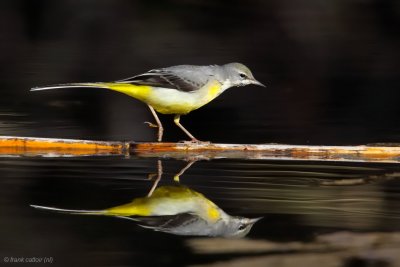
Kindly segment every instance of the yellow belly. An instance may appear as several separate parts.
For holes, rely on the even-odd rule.
[[[150,86],[126,84],[110,83],[104,83],[109,89],[123,93],[142,101],[150,105],[158,112],[164,114],[186,114],[208,103],[214,99],[223,91],[221,83],[217,81],[211,81],[197,91],[189,92],[178,91],[174,89],[160,88],[155,88]]]
[[[157,103],[150,103],[151,106],[158,112],[162,114],[178,114],[182,115],[187,114],[192,111],[200,107],[201,106],[198,107],[192,104],[188,103],[176,103],[168,105],[161,104]]]
[[[146,102],[152,106],[157,112],[164,114],[186,114],[201,107],[214,99],[222,92],[222,88],[221,84],[217,81],[213,81],[196,91],[192,92],[184,92],[172,89],[157,88],[153,89],[152,93],[148,97]]]
[[[104,214],[112,216],[151,216],[174,215],[182,213],[191,213],[201,217],[207,221],[214,222],[221,218],[221,214],[219,209],[213,202],[209,200],[202,194],[183,186],[163,186],[156,189],[150,197],[136,198],[132,202],[122,205],[110,208],[105,210]]]

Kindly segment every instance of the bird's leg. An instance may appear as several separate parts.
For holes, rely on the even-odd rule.
[[[154,191],[157,187],[158,184],[161,179],[163,172],[162,164],[161,160],[158,160],[157,163],[157,173],[155,174],[151,174],[149,175],[149,179],[151,179],[155,176],[157,176],[157,177],[154,182],[153,185],[150,190],[147,196],[147,197],[151,197]]]
[[[174,119],[174,123],[184,132],[190,137],[192,142],[200,142],[199,140],[194,137],[191,133],[180,124],[180,115],[175,115]]]
[[[180,176],[184,174],[184,172],[190,168],[197,160],[195,158],[194,160],[190,160],[186,166],[179,171],[179,173],[177,173],[174,177],[174,181],[179,183],[180,181]]]
[[[147,124],[151,127],[158,128],[158,136],[157,141],[160,142],[162,141],[163,131],[164,130],[161,122],[156,112],[152,106],[148,105],[149,108],[156,122],[156,125],[150,122],[144,122]]]

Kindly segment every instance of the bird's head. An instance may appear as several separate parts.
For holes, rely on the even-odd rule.
[[[253,75],[249,68],[244,65],[240,63],[230,63],[223,66],[224,67],[227,78],[228,79],[231,86],[243,86],[251,84],[257,85],[265,87],[262,83],[256,80]]]
[[[233,216],[229,218],[229,219],[226,223],[226,227],[224,233],[221,235],[223,236],[231,238],[241,238],[247,235],[250,231],[253,225],[258,221],[262,219],[262,217],[256,218],[249,218]]]

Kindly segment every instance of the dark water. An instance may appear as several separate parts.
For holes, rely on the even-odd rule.
[[[399,4],[395,1],[315,1],[138,1],[3,1],[0,5],[0,135],[7,135],[104,140],[155,141],[154,130],[142,123],[152,119],[145,105],[120,94],[99,90],[75,90],[30,93],[31,87],[57,83],[119,80],[154,68],[181,64],[221,64],[238,61],[246,64],[267,88],[249,86],[229,90],[207,106],[182,118],[181,122],[199,139],[227,143],[270,143],[348,145],[400,141],[399,38]],[[157,160],[133,157],[45,158],[0,158],[0,265],[5,264],[5,257],[49,259],[57,266],[224,266],[230,263],[235,266],[358,266],[396,266],[400,244],[387,238],[360,250],[342,248],[318,249],[301,250],[305,244],[314,244],[319,237],[344,231],[366,234],[387,233],[391,236],[400,231],[400,164],[249,160],[217,160],[196,162],[181,178],[181,184],[201,193],[231,215],[265,218],[255,224],[247,238],[250,243],[177,236],[139,227],[135,222],[111,217],[70,215],[34,210],[30,204],[76,209],[99,209],[115,206],[146,195],[152,186],[147,174],[156,172]],[[174,185],[173,177],[187,162],[163,158],[164,174],[159,185]],[[160,116],[166,129],[165,140],[176,141],[186,138],[168,116]],[[356,243],[359,239],[353,236],[340,239],[345,245]],[[379,255],[375,253],[381,243],[393,246]],[[315,255],[311,263],[299,257]],[[33,266],[49,265],[42,262]]]
[[[63,214],[33,209],[30,204],[72,209],[103,209],[129,202],[133,199],[146,196],[154,183],[147,175],[157,172],[157,158],[149,158],[114,156],[109,157],[56,158],[8,157],[0,158],[0,205],[2,213],[0,218],[1,240],[0,244],[1,258],[14,258],[50,260],[57,266],[206,266],[214,264],[221,266],[228,264],[263,266],[268,263],[274,266],[310,266],[295,258],[303,254],[290,247],[293,241],[303,244],[314,244],[319,237],[344,231],[352,233],[396,233],[400,231],[400,164],[302,161],[253,160],[231,160],[225,159],[195,162],[180,178],[180,183],[203,195],[231,215],[253,218],[265,217],[255,224],[246,238],[250,243],[240,244],[213,238],[187,237],[158,232],[140,227],[136,222],[110,217]],[[44,120],[29,108],[10,105],[5,103],[6,108],[1,113],[1,130],[4,135],[65,137],[85,138],[84,132],[91,126],[78,128],[79,119]],[[164,172],[158,186],[176,185],[172,178],[188,163],[180,160],[162,159]],[[374,249],[367,249],[368,253],[363,251],[360,255],[373,255],[385,264],[396,260],[397,253],[392,251],[377,255]],[[336,257],[327,262],[357,266],[359,258],[351,258],[359,253]],[[336,249],[320,255],[316,252],[314,264],[324,264],[326,255],[334,256]],[[99,130],[98,135],[110,140],[120,138]],[[256,245],[260,242],[272,242],[274,247],[260,248]],[[359,242],[357,238],[349,237],[345,243]],[[400,247],[395,243],[391,249],[397,251]],[[237,122],[244,125],[246,121]]]
[[[141,228],[134,222],[116,218],[62,214],[33,209],[28,204],[33,204],[74,209],[101,209],[118,205],[146,195],[154,183],[148,179],[148,174],[156,172],[157,160],[132,157],[93,157],[83,158],[1,158],[0,165],[2,175],[0,194],[2,240],[1,245],[2,257],[50,257],[57,266],[123,266],[167,266],[207,265],[216,262],[233,261],[253,255],[276,255],[270,252],[263,254],[256,251],[234,252],[197,252],[196,237],[182,237]],[[394,232],[400,230],[400,167],[395,164],[336,163],[247,160],[215,160],[197,162],[180,177],[181,184],[203,194],[231,215],[254,217],[264,216],[262,220],[256,223],[247,237],[250,241],[268,240],[285,244],[292,241],[312,242],[319,235],[340,231],[363,232]],[[172,177],[187,163],[171,159],[163,160],[164,174],[158,186],[174,185]],[[210,238],[207,247],[212,246],[214,241]],[[215,239],[215,246],[218,246],[219,239]],[[284,257],[292,256],[289,251]]]

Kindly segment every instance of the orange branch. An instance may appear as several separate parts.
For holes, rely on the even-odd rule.
[[[129,154],[144,157],[157,157],[183,159],[188,160],[222,158],[255,159],[308,160],[331,161],[350,161],[400,163],[400,146],[381,144],[377,146],[319,146],[297,145],[269,144],[229,144],[195,143],[188,142],[184,143],[133,142],[116,142],[62,139],[0,136],[0,155],[5,156],[49,156],[53,157],[72,156],[128,155]]]

